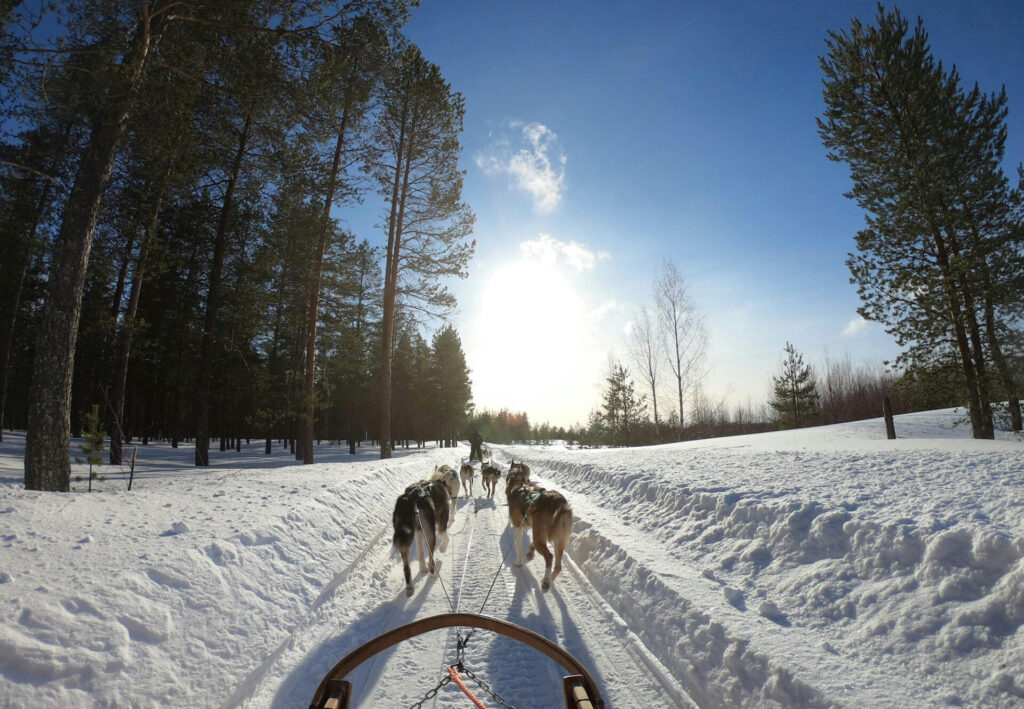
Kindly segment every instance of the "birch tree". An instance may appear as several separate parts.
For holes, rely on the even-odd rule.
[[[685,397],[706,374],[707,329],[702,315],[688,292],[683,278],[674,264],[666,260],[663,264],[662,274],[655,284],[655,301],[659,326],[664,338],[664,345],[670,370],[675,380],[678,408],[679,430],[681,435],[685,425],[684,406]]]
[[[660,381],[660,372],[664,353],[656,321],[652,321],[650,311],[646,306],[642,306],[638,316],[630,330],[628,348],[631,356],[639,372],[640,377],[646,385],[650,392],[655,430],[655,435],[660,438],[657,391]]]

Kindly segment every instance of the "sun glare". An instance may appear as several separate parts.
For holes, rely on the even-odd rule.
[[[520,260],[503,266],[490,277],[482,290],[471,332],[465,339],[477,407],[493,409],[503,407],[526,411],[536,424],[545,420],[570,426],[574,421],[557,420],[565,416],[559,411],[576,408],[566,400],[577,398],[591,387],[586,367],[581,366],[588,358],[588,317],[583,300],[570,280],[558,270],[557,265]]]

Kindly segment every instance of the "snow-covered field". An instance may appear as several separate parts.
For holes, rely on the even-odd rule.
[[[316,465],[301,466],[281,447],[265,457],[257,440],[238,453],[212,451],[213,467],[194,469],[191,447],[141,446],[133,492],[116,468],[87,495],[83,481],[68,495],[24,491],[22,474],[23,434],[5,432],[0,449],[0,707],[306,707],[322,675],[351,649],[397,625],[450,610],[479,611],[517,623],[559,642],[592,670],[610,707],[729,706],[1020,707],[1024,698],[1024,441],[971,441],[962,412],[942,411],[896,417],[898,441],[886,441],[881,421],[635,449],[571,451],[561,447],[492,446],[499,463],[524,459],[543,484],[561,490],[575,507],[575,528],[566,568],[550,593],[541,593],[542,560],[515,568],[502,485],[494,500],[461,498],[437,578],[414,574],[415,593],[406,599],[399,560],[391,548],[390,515],[397,493],[441,463],[457,464],[469,448],[400,451],[388,462],[370,447],[351,457],[345,448],[319,445]],[[359,707],[411,706],[435,687],[456,655],[456,630],[423,634],[363,665],[352,675]],[[513,707],[558,707],[561,669],[529,647],[477,630],[465,650],[465,667]],[[450,683],[423,706],[471,706]],[[468,682],[489,707],[499,704],[470,678]]]

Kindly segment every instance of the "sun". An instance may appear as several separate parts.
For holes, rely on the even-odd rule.
[[[470,333],[464,333],[476,402],[484,408],[503,406],[528,412],[535,418],[551,417],[578,385],[581,362],[585,359],[587,318],[584,300],[577,288],[556,264],[519,260],[502,266],[488,277],[478,296]]]

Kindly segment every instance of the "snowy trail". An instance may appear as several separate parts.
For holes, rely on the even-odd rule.
[[[467,447],[408,449],[383,462],[371,448],[353,456],[336,445],[320,446],[316,465],[299,467],[285,447],[266,458],[262,444],[228,455],[214,470],[195,472],[190,451],[157,444],[145,449],[132,493],[115,474],[89,494],[54,495],[22,490],[23,434],[0,443],[0,706],[304,708],[323,675],[348,652],[398,625],[449,610],[445,589],[458,609],[510,620],[552,639],[586,664],[614,707],[709,707],[970,706],[1011,709],[1024,699],[1024,451],[1019,438],[991,441],[955,438],[960,412],[952,410],[900,416],[896,430],[910,437],[887,441],[880,421],[640,449],[570,450],[558,445],[491,447],[504,469],[510,455],[529,464],[536,480],[563,493],[574,507],[574,532],[554,590],[541,594],[542,561],[514,568],[503,485],[492,502],[462,499],[436,579],[416,573],[414,596],[407,598],[389,521],[397,493],[441,463],[456,464]],[[354,672],[358,706],[411,706],[437,685],[447,664],[456,661],[455,631],[439,630],[401,644]],[[531,648],[486,631],[475,631],[465,652],[466,667],[516,707],[557,706],[561,668]],[[465,707],[468,701],[448,685],[423,707]]]
[[[306,706],[321,677],[345,654],[381,631],[421,618],[451,611],[480,612],[516,623],[559,643],[588,667],[597,680],[610,707],[695,707],[669,674],[568,557],[552,593],[540,592],[543,561],[539,555],[520,569],[513,565],[515,554],[502,486],[491,500],[479,495],[480,481],[477,476],[473,499],[460,497],[447,552],[435,554],[439,574],[433,578],[418,572],[418,562],[413,561],[415,593],[405,598],[400,562],[391,548],[391,524],[383,526],[352,563],[336,575],[311,608],[304,622],[244,679],[221,708],[268,707],[283,709]],[[354,685],[353,707],[409,706],[419,702],[447,675],[447,666],[457,661],[457,632],[465,636],[472,628],[439,630],[410,639],[368,661],[349,676]],[[484,630],[474,630],[464,652],[467,685],[490,707],[500,703],[473,679],[478,678],[511,706],[528,707],[560,704],[562,667],[529,647]],[[460,690],[448,683],[424,707],[465,707],[469,702]]]

